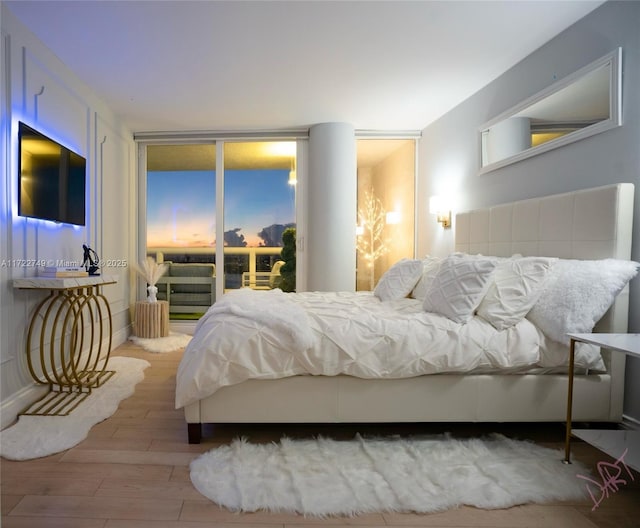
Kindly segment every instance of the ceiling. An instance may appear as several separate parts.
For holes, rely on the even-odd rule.
[[[156,1],[19,1],[5,1],[11,12],[100,97],[136,132],[181,131],[250,131],[306,128],[315,123],[338,121],[351,123],[358,130],[420,130],[458,104],[603,2],[599,1],[374,1],[205,1],[172,0]]]

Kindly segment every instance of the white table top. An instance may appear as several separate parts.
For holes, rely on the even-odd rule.
[[[605,348],[621,352],[636,357],[640,357],[640,334],[616,334],[598,333],[576,334],[566,334],[571,338],[581,342],[593,344]]]
[[[112,284],[117,282],[118,277],[109,275],[94,275],[85,277],[66,277],[62,278],[42,277],[36,277],[17,279],[13,279],[13,287],[21,289],[40,289],[59,290],[70,289],[95,285]]]
[[[610,430],[588,429],[573,429],[572,434],[603,451],[616,459],[624,455],[624,463],[637,471],[640,471],[640,431],[630,430]]]

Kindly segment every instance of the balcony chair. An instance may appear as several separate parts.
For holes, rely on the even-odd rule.
[[[244,272],[242,275],[242,287],[248,287],[259,290],[272,289],[279,287],[281,279],[280,269],[285,262],[281,260],[279,260],[274,263],[270,272],[257,272],[253,273],[249,272]]]
[[[165,300],[169,302],[169,313],[204,313],[215,301],[215,264],[203,263],[179,263],[165,262],[168,266],[168,270],[157,282],[158,291],[157,296],[158,300]]]

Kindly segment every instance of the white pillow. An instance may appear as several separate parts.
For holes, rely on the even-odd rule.
[[[560,343],[570,343],[566,333],[588,333],[611,306],[615,298],[626,285],[637,273],[640,266],[637,262],[613,259],[608,259],[593,261],[569,260],[560,259],[554,266],[548,284],[544,287],[540,298],[526,317],[532,322],[549,338]]]
[[[542,292],[546,280],[553,264],[559,259],[543,257],[525,257],[523,258],[513,258],[499,263],[487,293],[478,307],[477,314],[494,326],[499,331],[510,327],[522,320],[538,300]]]
[[[443,260],[435,277],[427,289],[423,305],[425,311],[438,313],[458,323],[465,323],[471,318],[485,294],[496,266],[495,260],[484,257],[465,255],[450,255]]]
[[[423,267],[422,261],[406,258],[399,261],[386,271],[380,279],[374,290],[374,295],[383,301],[400,299],[408,296],[415,286],[421,276]]]
[[[410,296],[415,299],[424,300],[426,293],[428,287],[435,277],[436,275],[442,259],[438,257],[428,256],[422,260],[423,266],[422,274],[418,282],[412,292]]]

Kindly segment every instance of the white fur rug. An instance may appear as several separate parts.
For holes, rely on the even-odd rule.
[[[15,460],[25,460],[47,456],[73,447],[86,438],[92,426],[111,416],[117,409],[120,402],[133,394],[137,383],[144,379],[144,371],[151,363],[141,359],[116,356],[111,356],[108,365],[108,369],[116,372],[103,386],[96,389],[75,409],[67,416],[21,416],[14,425],[0,432],[0,455],[5,458]]]
[[[575,474],[589,474],[580,464],[564,465],[561,451],[547,449],[528,442],[510,440],[498,434],[486,439],[457,440],[445,436],[417,439],[364,439],[360,437],[350,441],[319,439],[299,441],[284,439],[278,444],[252,444],[242,440],[214,449],[192,461],[190,468],[191,480],[198,491],[214,502],[235,511],[251,512],[261,510],[298,513],[313,516],[350,515],[371,512],[435,512],[466,505],[487,509],[504,508],[525,503],[585,499],[584,484]]]
[[[129,340],[137,344],[149,352],[158,353],[166,353],[175,351],[186,346],[190,341],[192,337],[191,335],[170,332],[170,336],[158,338],[142,338],[135,336],[130,336]]]

